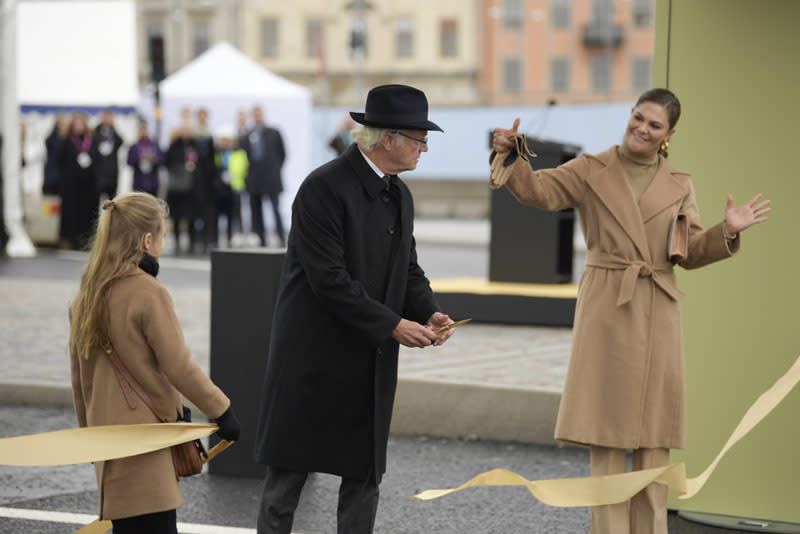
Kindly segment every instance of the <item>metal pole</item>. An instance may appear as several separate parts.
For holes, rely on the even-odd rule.
[[[154,85],[155,86],[154,93],[154,112],[155,124],[154,141],[156,146],[160,147],[162,119],[162,113],[160,93],[160,82],[155,80]]]
[[[21,184],[19,106],[17,99],[16,85],[17,47],[16,37],[17,33],[16,0],[3,0],[2,9],[0,13],[0,61],[2,76],[0,100],[0,129],[4,133],[2,154],[4,214],[5,225],[10,238],[6,246],[6,254],[11,257],[31,257],[35,255],[35,249],[23,227],[22,192]]]

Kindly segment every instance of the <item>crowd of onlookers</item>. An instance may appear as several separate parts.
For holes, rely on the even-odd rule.
[[[221,244],[220,229],[228,246],[236,243],[236,236],[245,234],[242,216],[242,201],[248,202],[250,215],[247,231],[256,235],[260,244],[266,247],[267,238],[262,207],[264,201],[269,200],[273,210],[277,238],[281,246],[285,244],[286,235],[279,209],[279,196],[282,191],[281,169],[286,156],[283,140],[278,130],[265,126],[263,108],[256,106],[249,112],[241,110],[237,118],[238,129],[224,128],[212,133],[208,125],[208,110],[182,109],[179,126],[171,131],[164,149],[152,136],[146,121],[140,120],[137,137],[128,148],[114,125],[114,113],[110,110],[104,111],[96,127],[90,129],[88,116],[81,111],[58,116],[45,142],[46,152],[42,193],[60,197],[59,244],[60,248],[84,249],[98,217],[98,209],[103,200],[116,196],[119,186],[120,162],[127,162],[133,173],[132,189],[163,197],[169,205],[175,253],[205,252]]]

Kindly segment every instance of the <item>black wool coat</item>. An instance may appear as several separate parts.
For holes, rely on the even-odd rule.
[[[92,158],[97,182],[96,186],[99,194],[106,194],[109,198],[113,198],[116,194],[118,183],[119,172],[118,157],[118,152],[124,142],[115,128],[99,125],[95,130],[90,153]],[[100,147],[102,143],[107,143],[104,149],[110,149],[110,153],[104,154]]]
[[[99,197],[95,172],[95,162],[84,168],[78,162],[78,156],[81,151],[71,136],[67,136],[62,142],[61,149],[59,153],[59,167],[62,179],[60,226],[59,234],[61,239],[68,241],[75,248],[80,248],[87,244],[98,215]],[[86,136],[82,136],[76,141],[82,146]]]
[[[268,195],[277,194],[283,191],[281,169],[286,157],[285,149],[281,133],[276,129],[262,125],[256,126],[240,139],[242,149],[246,152],[248,159],[248,172],[246,178],[246,190],[252,194],[264,194]],[[260,150],[254,146],[258,138],[260,132]]]
[[[383,475],[386,465],[386,450],[397,379],[398,344],[390,335],[402,317],[424,323],[439,309],[427,278],[418,264],[413,235],[413,199],[406,185],[396,178],[394,193],[399,201],[399,225],[385,224],[387,199],[384,184],[367,163],[354,144],[344,154],[312,172],[301,185],[293,204],[292,224],[275,313],[262,393],[254,457],[260,463],[301,472],[324,472],[357,479]],[[388,238],[394,251],[386,255]]]

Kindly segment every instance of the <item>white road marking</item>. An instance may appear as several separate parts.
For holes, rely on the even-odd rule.
[[[0,518],[5,518],[82,525],[86,525],[96,520],[98,516],[89,514],[62,512],[16,508],[0,507]],[[255,529],[178,522],[178,531],[183,534],[252,534],[257,533]]]

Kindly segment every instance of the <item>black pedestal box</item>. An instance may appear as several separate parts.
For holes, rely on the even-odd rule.
[[[491,216],[489,280],[495,282],[505,282],[546,284],[570,282],[572,278],[574,209],[551,212],[520,204],[505,187],[491,192]],[[534,169],[552,168],[572,159],[580,152],[580,147],[528,138],[528,146],[538,156],[529,160]]]
[[[285,255],[283,250],[254,249],[250,250],[221,250],[211,252],[211,319],[210,376],[229,398],[242,426],[240,440],[209,463],[209,472],[226,475],[264,478],[265,467],[255,463],[253,453],[261,390],[270,339],[273,315],[282,267]],[[214,445],[218,440],[212,435],[210,442]]]

